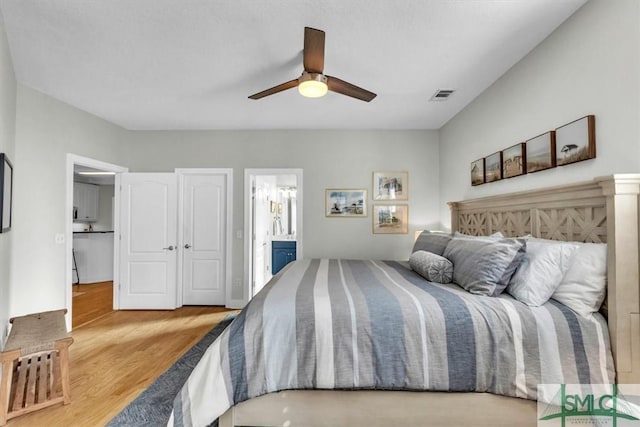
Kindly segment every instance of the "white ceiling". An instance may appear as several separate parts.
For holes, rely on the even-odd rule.
[[[17,79],[22,83],[128,129],[438,129],[545,38],[588,0],[269,0],[0,0]],[[370,104],[331,92],[321,99],[304,99],[294,89],[256,101],[246,98],[254,93],[299,76],[302,70],[303,29],[306,25],[326,31],[325,72],[379,94]],[[457,89],[447,102],[428,101],[437,89]]]

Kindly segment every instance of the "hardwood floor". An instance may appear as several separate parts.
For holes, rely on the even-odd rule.
[[[113,311],[94,321],[73,329],[72,335],[75,341],[70,348],[71,404],[54,406],[10,420],[6,426],[12,427],[57,426],[103,426],[117,414],[203,336],[232,311],[219,307],[190,306],[171,311]]]
[[[113,311],[113,281],[74,285],[72,302],[73,306],[72,313],[72,324],[74,328],[99,318]]]

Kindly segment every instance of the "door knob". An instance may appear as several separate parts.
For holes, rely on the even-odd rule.
[[[163,250],[167,250],[172,251],[174,250],[174,246],[172,245],[168,246],[170,247],[163,248]]]
[[[184,248],[187,249],[191,248],[191,245],[190,244],[186,244],[185,243]]]

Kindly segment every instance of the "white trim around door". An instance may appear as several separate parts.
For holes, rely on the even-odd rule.
[[[72,317],[72,264],[73,232],[73,212],[74,178],[74,166],[78,165],[109,172],[115,173],[115,188],[118,189],[120,185],[120,173],[127,172],[129,168],[108,163],[98,160],[77,155],[71,153],[67,153],[66,162],[66,192],[65,215],[65,268],[65,301],[67,310],[66,321],[68,331],[72,329],[71,321]],[[119,294],[118,290],[119,280],[119,246],[115,240],[120,232],[119,214],[113,217],[114,241],[113,308],[118,309]],[[118,213],[120,204],[119,191],[114,191],[114,212]]]

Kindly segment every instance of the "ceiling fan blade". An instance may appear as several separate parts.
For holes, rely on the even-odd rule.
[[[342,80],[335,77],[330,76],[326,76],[327,80],[328,90],[335,92],[368,102],[374,99],[378,95],[374,93]]]
[[[275,94],[279,92],[293,88],[298,85],[298,79],[294,79],[285,83],[283,83],[268,89],[252,95],[247,98],[257,100],[264,97]]]
[[[322,74],[324,66],[325,36],[325,31],[314,29],[309,27],[305,27],[304,40],[303,65],[305,70],[310,73],[317,73]]]

